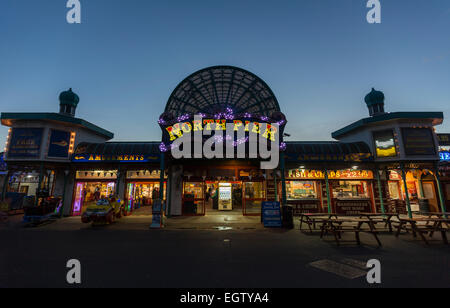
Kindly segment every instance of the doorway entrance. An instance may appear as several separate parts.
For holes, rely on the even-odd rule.
[[[98,200],[112,196],[115,194],[115,189],[116,183],[113,181],[78,181],[75,185],[74,200],[72,208],[72,216],[80,216],[85,210],[87,206],[91,205],[95,205]]]
[[[207,214],[239,214],[239,215],[243,213],[242,200],[242,182],[238,181],[207,181],[205,184],[206,193],[205,191],[205,205]]]
[[[423,189],[424,199],[428,199],[430,212],[440,212],[439,205],[439,203],[435,188],[434,182],[423,181],[422,185]]]
[[[185,216],[224,215],[224,214],[231,215],[257,216],[261,215],[261,210],[262,202],[266,200],[266,185],[265,181],[254,181],[250,182],[244,181],[222,181],[216,180],[214,181],[186,181],[183,183],[182,214]]]

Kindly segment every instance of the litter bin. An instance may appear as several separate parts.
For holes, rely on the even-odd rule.
[[[293,213],[293,209],[292,206],[288,205],[284,205],[282,208],[282,224],[284,228],[289,229],[293,229],[294,227]]]
[[[426,213],[430,212],[429,207],[429,199],[419,199],[419,212],[422,213]]]

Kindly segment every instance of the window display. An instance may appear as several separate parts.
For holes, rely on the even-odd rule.
[[[317,194],[317,183],[314,181],[287,181],[286,184],[287,198],[288,200],[309,199],[315,199],[318,197]]]
[[[337,181],[333,186],[333,197],[336,199],[362,199],[369,198],[368,185],[366,181]]]
[[[115,194],[115,182],[77,182],[76,187],[74,204],[73,205],[73,216],[81,215],[84,210],[84,208],[93,203],[95,204],[98,200],[111,197]]]
[[[244,188],[245,186],[245,198],[248,199],[261,199],[265,198],[265,194],[264,183],[262,182],[246,182]]]
[[[390,199],[394,199],[397,200],[401,199],[401,195],[400,182],[398,181],[389,181],[388,184],[389,191],[389,195]]]

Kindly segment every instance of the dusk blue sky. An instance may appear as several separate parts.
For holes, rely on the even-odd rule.
[[[71,86],[81,99],[77,112],[78,116],[115,133],[115,140],[160,140],[161,132],[157,122],[173,89],[186,77],[197,70],[214,65],[233,65],[249,70],[265,80],[272,89],[289,121],[286,131],[293,136],[288,140],[331,140],[331,132],[368,115],[363,99],[373,86],[386,94],[386,111],[443,111],[446,117],[450,117],[450,0],[382,0],[382,24],[367,24],[367,0],[306,0],[284,1],[246,0],[179,0],[150,1],[138,0],[82,0],[82,25],[66,23],[66,0],[0,0],[0,112],[58,112],[58,94]],[[438,132],[450,132],[450,120],[445,120]],[[8,128],[0,127],[0,143],[4,144]]]

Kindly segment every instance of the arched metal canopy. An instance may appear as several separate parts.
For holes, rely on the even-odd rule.
[[[240,68],[229,66],[216,66],[201,70],[189,76],[178,85],[171,95],[166,105],[165,112],[171,114],[176,117],[186,114],[196,114],[200,113],[213,114],[225,108],[231,108],[235,114],[244,113],[251,113],[269,116],[274,112],[281,112],[277,99],[271,90],[265,82],[254,74]]]

